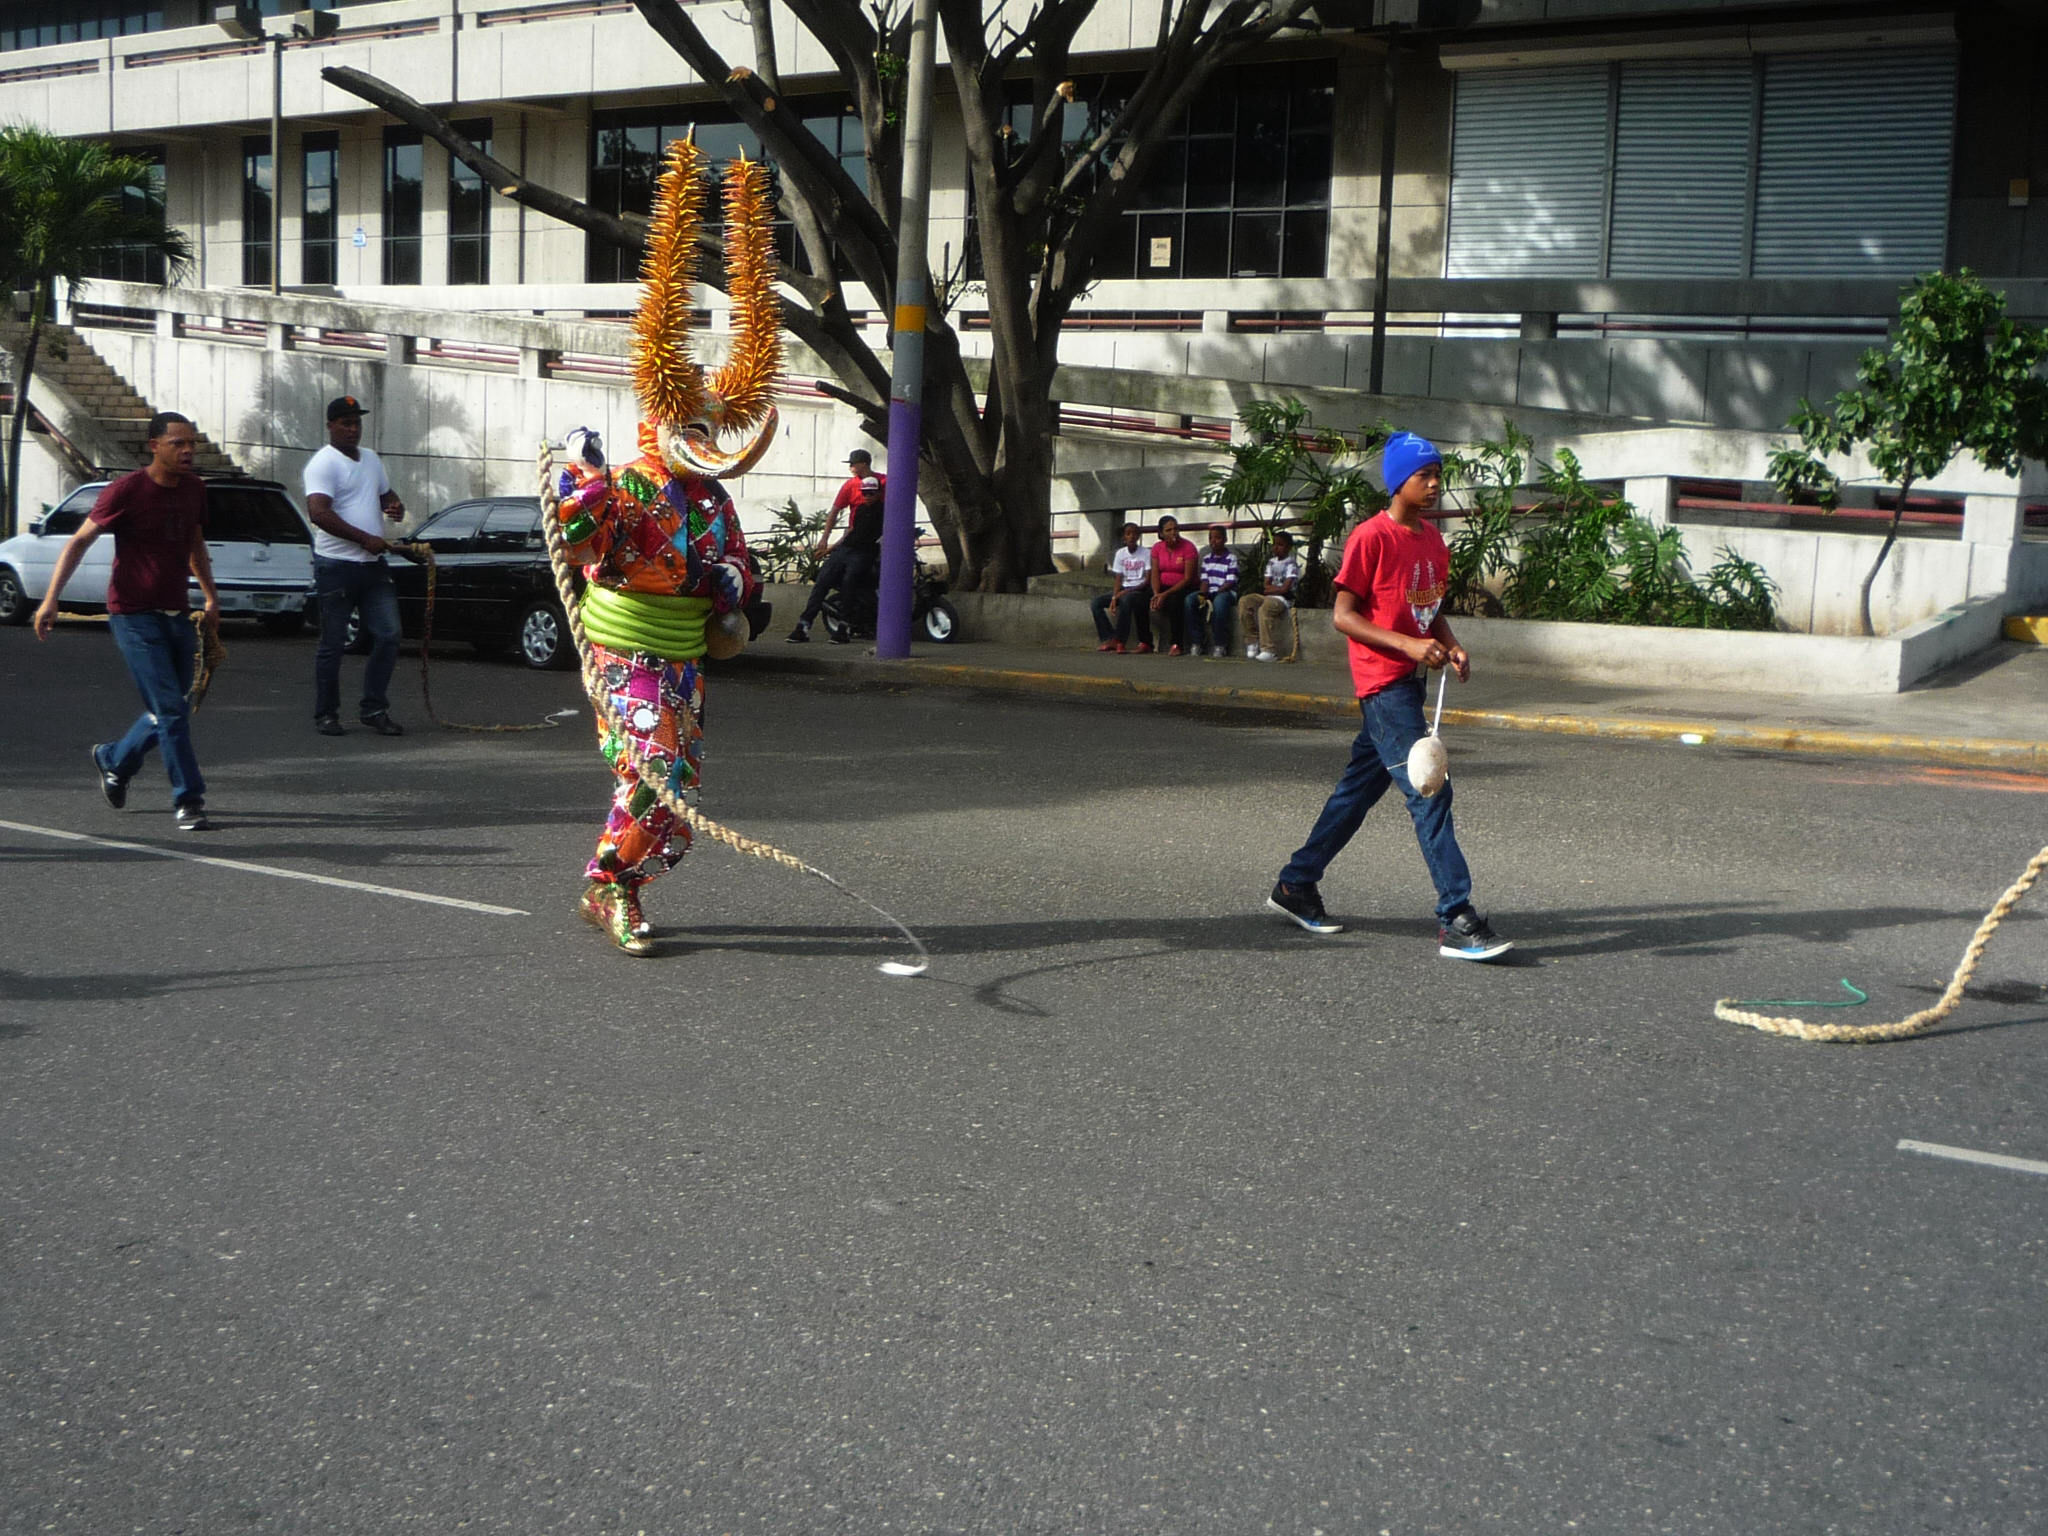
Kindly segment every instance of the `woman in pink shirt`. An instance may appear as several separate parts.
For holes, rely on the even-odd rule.
[[[1161,518],[1157,525],[1159,540],[1152,548],[1150,581],[1153,594],[1150,605],[1155,617],[1155,625],[1164,627],[1172,643],[1167,654],[1177,657],[1186,653],[1186,627],[1185,598],[1198,584],[1200,569],[1200,553],[1194,543],[1180,536],[1177,519],[1169,515]]]

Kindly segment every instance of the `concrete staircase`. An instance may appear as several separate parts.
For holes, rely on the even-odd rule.
[[[41,336],[29,396],[32,406],[41,381],[54,382],[91,417],[101,433],[124,457],[124,461],[99,467],[120,472],[147,463],[146,430],[156,408],[141,397],[92,347],[86,339],[69,326],[46,323]],[[201,473],[239,473],[241,468],[202,431],[193,464]],[[19,359],[27,342],[27,326],[21,322],[0,322],[0,346]]]

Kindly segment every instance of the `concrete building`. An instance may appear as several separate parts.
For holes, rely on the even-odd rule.
[[[2048,59],[2048,21],[2030,0],[1906,4],[1803,0],[1329,0],[1320,26],[1231,75],[1168,145],[1061,348],[1073,368],[1279,389],[1362,390],[1372,378],[1374,282],[1384,207],[1390,287],[1380,389],[1406,412],[1479,405],[1591,430],[1685,427],[1756,433],[1781,426],[1795,401],[1846,385],[1859,351],[1881,339],[1902,279],[1936,266],[1969,266],[2006,291],[2017,314],[2048,318],[2048,110],[2033,87]],[[632,256],[490,193],[440,149],[321,79],[322,66],[356,66],[448,113],[524,176],[614,210],[644,210],[661,146],[689,128],[716,153],[755,146],[624,0],[332,0],[338,31],[282,46],[280,164],[270,163],[271,54],[215,24],[213,0],[24,0],[0,14],[0,117],[108,139],[162,166],[155,194],[198,247],[197,287],[227,297],[281,287],[307,300],[583,322],[632,308]],[[1114,99],[1149,47],[1159,0],[1105,0],[1083,26],[1071,134]],[[774,15],[785,97],[862,176],[859,130],[823,49],[778,7]],[[933,263],[974,273],[963,148],[942,77],[931,228]],[[253,467],[291,472],[297,396],[205,427]],[[824,401],[764,470],[771,500],[808,489],[848,430]],[[732,60],[752,57],[742,13],[707,2],[691,16]],[[1762,456],[1723,447],[1671,474],[1740,462],[1722,500],[1754,499]],[[1981,507],[1974,524],[2016,551],[2026,544],[2025,485],[2011,486],[2009,527]],[[1067,466],[1144,464],[1152,451],[1075,443]],[[1902,595],[1902,622],[1961,598],[1932,588]],[[982,345],[971,287],[954,311],[970,347]],[[129,368],[161,368],[146,330],[124,352]],[[2023,552],[1995,580],[2048,584]],[[339,376],[339,364],[302,367],[308,392]],[[111,263],[109,280],[154,277],[132,257]],[[1202,414],[1167,393],[1158,420]],[[848,301],[881,321],[881,305],[856,289]],[[280,199],[280,240],[269,240],[271,197]]]

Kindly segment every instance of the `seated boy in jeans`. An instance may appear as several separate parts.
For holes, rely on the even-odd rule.
[[[1150,556],[1140,548],[1141,530],[1136,522],[1127,522],[1122,529],[1122,543],[1107,563],[1118,585],[1114,591],[1097,595],[1090,607],[1098,633],[1098,650],[1123,653],[1135,619],[1140,655],[1153,650],[1150,611]],[[1113,633],[1108,613],[1113,606],[1116,614]]]
[[[1321,875],[1360,827],[1367,812],[1392,783],[1402,791],[1435,889],[1440,956],[1491,961],[1511,949],[1471,905],[1472,879],[1454,833],[1450,782],[1431,798],[1418,793],[1407,775],[1409,751],[1427,733],[1418,665],[1434,670],[1450,665],[1463,682],[1470,676],[1470,661],[1440,610],[1447,584],[1448,552],[1441,536],[1424,514],[1435,509],[1442,489],[1441,456],[1432,444],[1412,433],[1396,433],[1385,446],[1381,469],[1392,499],[1388,507],[1352,532],[1337,575],[1333,625],[1346,636],[1352,676],[1364,720],[1348,764],[1309,835],[1283,869],[1266,905],[1314,934],[1342,931],[1326,914],[1317,888]]]
[[[1263,592],[1242,598],[1241,609],[1247,658],[1267,662],[1279,660],[1276,641],[1279,624],[1291,613],[1294,594],[1301,575],[1300,561],[1294,553],[1292,536],[1283,530],[1273,534],[1273,553],[1263,572]]]

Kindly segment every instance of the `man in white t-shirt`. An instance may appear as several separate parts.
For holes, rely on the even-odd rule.
[[[378,454],[361,445],[363,408],[353,396],[343,396],[328,402],[326,421],[330,442],[308,461],[303,478],[308,518],[314,526],[314,578],[320,616],[320,637],[315,659],[315,727],[322,735],[344,735],[340,717],[340,669],[351,614],[359,611],[371,648],[365,671],[358,718],[364,726],[382,736],[403,735],[402,727],[390,717],[387,693],[399,651],[400,625],[397,601],[386,561],[385,521],[402,519],[406,508],[392,490]]]
[[[1107,566],[1118,584],[1114,591],[1098,595],[1090,606],[1102,651],[1124,652],[1134,620],[1136,624],[1140,655],[1153,650],[1149,600],[1151,566],[1149,553],[1139,548],[1142,534],[1139,524],[1130,521],[1122,528],[1122,541],[1110,558]],[[1109,615],[1112,607],[1116,613],[1113,630]]]

